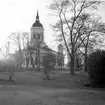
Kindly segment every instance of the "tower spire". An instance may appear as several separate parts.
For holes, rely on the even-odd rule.
[[[37,9],[36,21],[39,21],[39,16],[38,11]]]
[[[40,23],[38,11],[37,9],[36,18],[36,19],[33,25],[31,26],[34,27],[42,27],[44,26]]]

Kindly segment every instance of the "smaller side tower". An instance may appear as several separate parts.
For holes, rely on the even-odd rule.
[[[63,48],[62,44],[59,44],[58,47],[58,53],[63,54]]]

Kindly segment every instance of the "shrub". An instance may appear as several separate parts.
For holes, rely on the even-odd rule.
[[[3,64],[3,69],[5,69],[9,74],[9,79],[10,81],[14,81],[15,78],[14,77],[15,69],[16,71],[15,65],[15,61],[12,59],[8,59],[4,61]]]
[[[89,55],[88,60],[88,71],[89,77],[92,83],[92,84],[96,84],[100,85],[105,84],[105,51],[103,50],[98,50]]]
[[[46,76],[48,80],[50,77],[50,73],[53,68],[54,70],[54,68],[56,64],[56,59],[55,55],[49,52],[47,53],[43,56],[43,61],[42,65],[44,66],[44,73]]]

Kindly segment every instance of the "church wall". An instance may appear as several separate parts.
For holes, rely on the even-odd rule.
[[[31,68],[32,68],[31,61],[29,53],[26,52],[28,51],[24,51],[23,57],[24,59],[22,65],[23,68],[26,68],[26,57],[30,58],[29,59],[29,63],[28,67]],[[40,50],[40,60],[42,63],[42,59],[43,55],[47,52],[45,50],[41,49]],[[34,53],[32,53],[32,57],[34,61],[35,64],[36,54],[36,50],[32,49],[35,51],[31,51]]]
[[[37,43],[42,41],[43,43],[44,41],[44,29],[41,27],[32,27],[31,30],[31,43],[32,45],[36,45]]]
[[[34,48],[37,48],[38,43],[40,43],[41,41],[40,47],[41,45],[40,52],[40,61],[41,63],[44,55],[45,54],[49,51],[55,55],[56,55],[56,65],[57,67],[57,63],[58,55],[57,55],[59,51],[60,52],[62,52],[63,49],[61,48],[63,48],[62,45],[59,45],[58,48],[59,48],[58,52],[55,51],[54,51],[49,48],[48,47],[45,43],[44,40],[44,29],[42,24],[40,23],[39,18],[38,11],[37,13],[36,20],[34,24],[32,25],[31,30],[31,39],[30,44],[31,42],[30,47],[31,48],[32,46],[32,57],[34,60],[35,62],[36,56],[36,49]],[[24,58],[25,60],[22,65],[24,66],[22,67],[26,67],[26,57],[29,57],[29,68],[32,68],[31,63],[30,55],[28,51],[29,50],[25,51],[24,52]]]
[[[42,63],[43,57],[45,53],[48,53],[46,51],[42,50],[41,49],[40,56],[40,63]],[[56,59],[56,67],[58,67],[57,61],[58,59],[62,59],[61,57],[56,54],[55,53]],[[31,59],[29,59],[29,63],[28,68],[32,68],[31,61]],[[25,68],[26,68],[26,61],[25,59],[25,64],[23,61],[22,67]],[[37,55],[33,54],[34,61],[35,61],[35,56]],[[65,60],[63,58],[62,62]],[[36,62],[34,62],[34,63],[35,63]],[[64,67],[64,64],[63,65]],[[36,66],[36,65],[35,64],[35,66]]]

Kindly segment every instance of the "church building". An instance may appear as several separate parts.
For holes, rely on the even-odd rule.
[[[60,43],[60,45],[58,45],[58,51],[55,51],[49,48],[44,41],[44,28],[42,24],[40,23],[38,11],[37,12],[36,19],[31,28],[31,37],[29,46],[22,51],[23,53],[23,60],[22,67],[33,68],[37,66],[41,66],[42,60],[43,55],[46,53],[50,52],[56,55],[56,67],[58,65],[57,62],[58,60],[57,59],[60,59],[62,61],[62,65],[64,65],[64,58],[63,51],[63,47]]]

